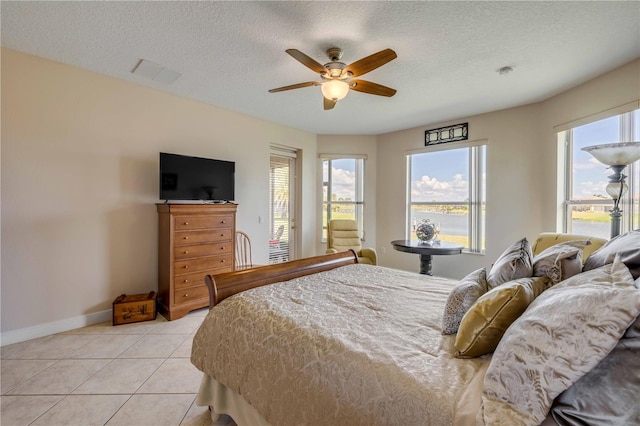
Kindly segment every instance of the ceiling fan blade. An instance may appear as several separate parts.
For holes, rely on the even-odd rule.
[[[390,97],[394,96],[397,91],[394,89],[375,83],[363,80],[351,80],[350,83],[354,85],[350,87],[352,91],[353,90],[365,93],[377,95],[382,96]]]
[[[315,72],[319,73],[323,73],[327,71],[327,70],[324,66],[305,54],[300,51],[296,49],[288,49],[285,51],[295,59],[307,67]]]
[[[289,90],[301,88],[308,87],[320,84],[322,83],[314,82],[305,82],[303,83],[302,83],[286,86],[281,87],[273,89],[271,89],[267,92],[271,93],[274,93]]]
[[[357,77],[373,70],[389,62],[397,57],[397,54],[391,49],[386,49],[361,59],[347,66],[343,71],[343,75],[348,72],[352,73],[352,77]]]
[[[324,102],[324,110],[328,110],[333,109],[337,102],[336,100],[328,99],[324,97],[323,96]]]

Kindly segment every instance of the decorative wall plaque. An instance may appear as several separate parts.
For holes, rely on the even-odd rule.
[[[435,145],[438,144],[459,141],[468,139],[468,122],[455,125],[433,129],[425,131],[425,146]]]

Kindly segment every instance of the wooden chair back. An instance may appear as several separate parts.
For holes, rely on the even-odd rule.
[[[252,260],[252,254],[251,241],[249,237],[245,232],[241,231],[236,231],[235,258],[235,270],[239,270],[251,268],[254,266]]]

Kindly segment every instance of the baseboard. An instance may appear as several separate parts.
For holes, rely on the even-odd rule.
[[[67,331],[110,320],[112,319],[112,310],[108,309],[103,311],[52,322],[47,323],[34,326],[12,331],[4,332],[0,334],[0,346],[5,346],[11,344]]]

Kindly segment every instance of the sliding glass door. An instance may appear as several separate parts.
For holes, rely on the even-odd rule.
[[[285,262],[294,258],[295,210],[296,164],[296,150],[272,146],[270,158],[270,194],[269,198],[270,206],[269,223],[270,229],[269,252],[269,264]]]

